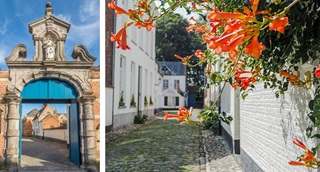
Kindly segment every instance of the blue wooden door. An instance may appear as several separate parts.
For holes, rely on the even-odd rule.
[[[71,161],[78,166],[80,166],[80,152],[79,133],[79,121],[78,108],[78,104],[75,100],[73,103],[71,103],[69,111],[69,147],[70,145],[69,153]]]

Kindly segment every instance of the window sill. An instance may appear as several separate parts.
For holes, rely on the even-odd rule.
[[[118,109],[125,109],[127,107],[125,106],[119,106]]]

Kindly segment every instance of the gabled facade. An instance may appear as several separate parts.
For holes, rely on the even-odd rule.
[[[60,123],[65,125],[66,124],[67,124],[68,117],[67,116],[65,113],[57,113],[58,119]]]
[[[160,107],[165,109],[172,108],[178,108],[182,107],[186,105],[186,97],[185,99],[186,93],[186,66],[181,63],[182,62],[163,62],[159,61],[158,63],[159,67],[158,68],[159,72],[162,76],[162,79],[160,84],[158,98]]]
[[[35,108],[36,109],[34,109],[27,113],[23,119],[22,120],[22,136],[32,136],[33,134],[33,129],[32,124],[33,126],[33,120],[35,116],[39,113],[39,110]]]
[[[57,128],[61,126],[61,124],[59,120],[55,115],[51,114],[49,115],[48,115],[44,118],[43,118],[41,122],[43,125],[42,124],[42,129],[48,129]]]
[[[113,61],[112,71],[106,68],[106,124],[107,128],[117,129],[133,123],[134,116],[138,114],[144,115],[153,116],[155,108],[155,99],[156,95],[155,90],[155,85],[158,78],[156,78],[157,74],[155,56],[155,28],[148,32],[145,28],[138,29],[137,27],[127,27],[127,38],[128,44],[131,50],[126,50],[116,49],[117,44],[110,45],[110,32],[115,33],[120,30],[128,19],[126,16],[119,16],[114,19],[113,11],[107,9],[106,24],[107,22],[106,40],[107,44],[106,61]],[[125,9],[129,8],[133,8],[133,1],[121,0],[117,1],[117,5]],[[112,25],[113,23],[114,29],[107,26]]]
[[[33,132],[35,137],[43,136],[43,129],[57,128],[61,126],[61,124],[58,118],[55,109],[54,111],[50,105],[51,104],[47,104],[43,106],[35,116],[33,119]]]

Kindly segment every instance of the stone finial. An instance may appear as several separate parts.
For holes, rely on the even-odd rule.
[[[7,57],[5,59],[6,62],[15,61],[23,61],[24,59],[25,57],[26,59],[27,54],[27,50],[25,45],[21,44],[18,44],[14,49],[11,54]]]
[[[53,14],[53,9],[51,3],[52,2],[47,2],[46,5],[45,16],[48,16]]]
[[[81,45],[76,45],[72,53],[72,57],[77,61],[86,62],[93,62],[91,63],[95,62],[96,58],[90,55],[88,51],[85,46]]]

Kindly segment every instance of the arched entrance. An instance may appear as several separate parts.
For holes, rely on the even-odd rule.
[[[23,89],[21,93],[21,97],[22,99],[21,103],[64,103],[70,104],[69,108],[68,121],[68,128],[69,158],[74,164],[78,166],[80,165],[80,148],[79,125],[79,115],[78,104],[77,100],[78,94],[72,85],[66,82],[60,80],[54,79],[41,79],[30,82]],[[19,161],[21,161],[22,149],[22,122],[21,104],[20,105],[20,124],[19,147]]]
[[[65,42],[71,25],[53,15],[53,10],[51,4],[46,4],[45,16],[29,24],[29,31],[32,35],[36,51],[33,57],[33,61],[24,61],[27,55],[26,48],[23,44],[17,45],[9,56],[5,60],[10,72],[9,80],[4,97],[7,109],[6,120],[5,147],[5,161],[8,166],[19,166],[21,151],[20,144],[21,130],[20,128],[21,120],[20,106],[22,102],[51,101],[65,101],[70,103],[70,122],[74,133],[78,132],[78,134],[71,135],[75,137],[70,137],[70,145],[71,159],[76,164],[83,168],[90,166],[94,166],[97,154],[95,132],[94,124],[93,103],[96,98],[93,94],[92,87],[89,82],[89,73],[96,59],[90,55],[87,49],[82,45],[78,45],[74,47],[72,54],[73,61],[66,61],[66,57],[64,51]]]

